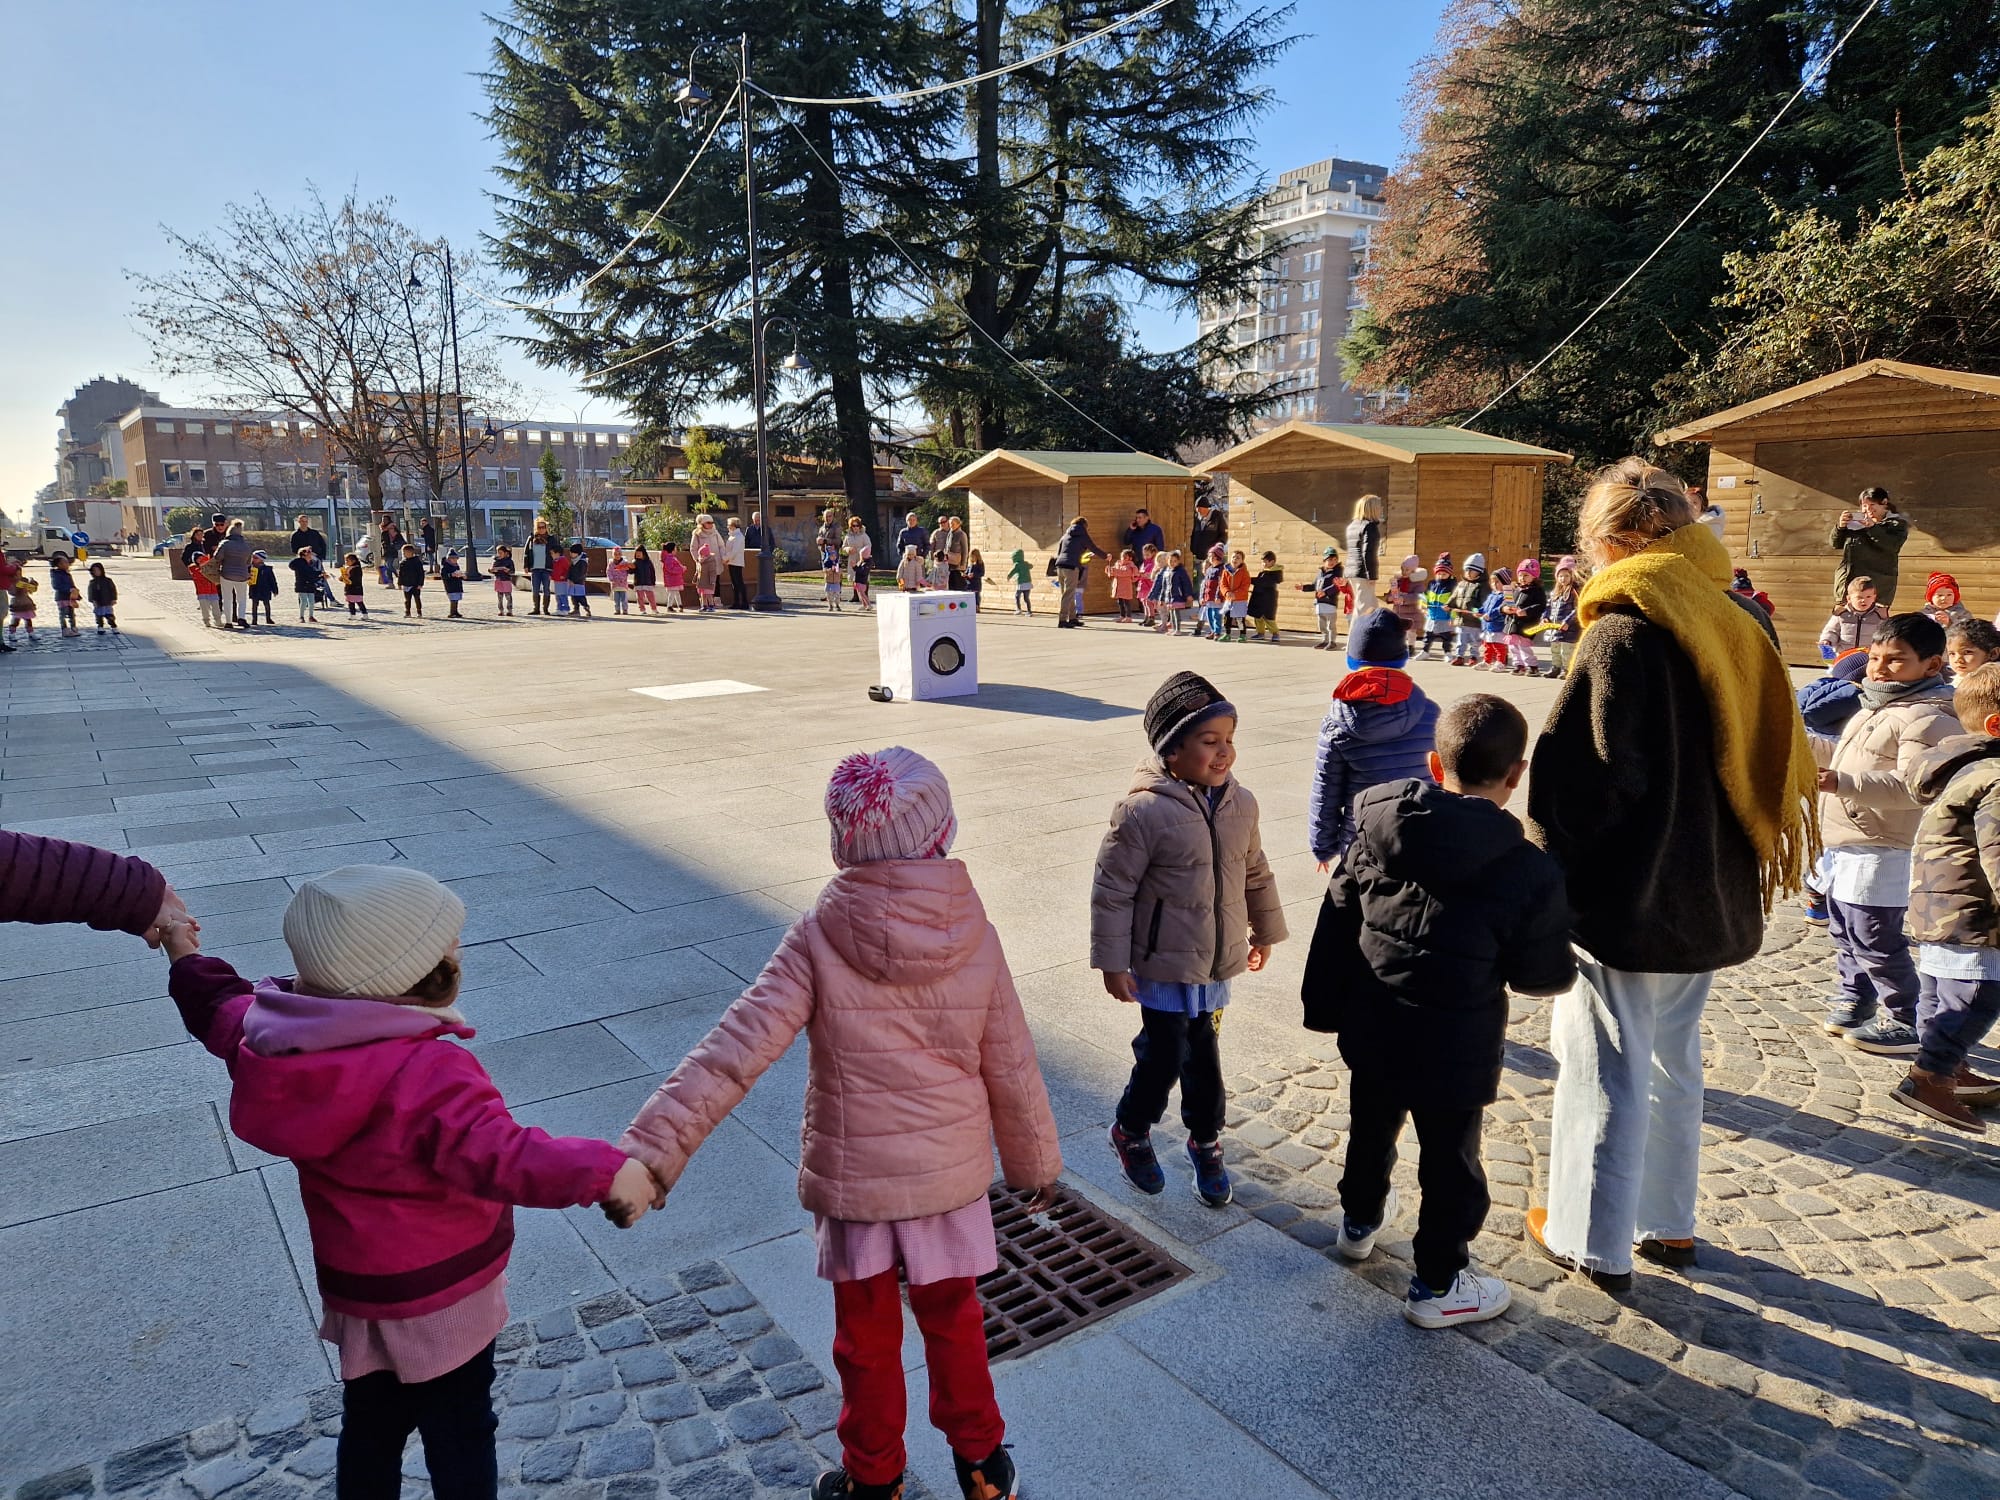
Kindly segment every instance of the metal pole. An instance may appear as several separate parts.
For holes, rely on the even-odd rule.
[[[743,140],[751,311],[752,372],[755,413],[755,483],[761,527],[755,611],[773,612],[783,608],[775,586],[773,511],[770,504],[766,420],[766,375],[765,331],[762,307],[752,120],[748,65],[748,33],[740,37],[739,74],[740,123]]]
[[[469,458],[464,410],[462,372],[460,366],[458,329],[455,304],[455,287],[450,247],[447,242],[444,253],[445,275],[448,321],[451,335],[456,409],[461,450],[460,467],[461,493],[467,531],[467,554],[463,577],[469,580],[479,581],[483,576],[478,570],[473,510],[469,492]]]

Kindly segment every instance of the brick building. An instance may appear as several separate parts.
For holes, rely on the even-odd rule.
[[[338,484],[341,534],[351,536],[367,519],[366,477],[331,456],[324,434],[313,424],[282,413],[172,407],[149,403],[132,407],[107,432],[103,443],[105,478],[127,481],[126,526],[149,541],[167,533],[165,515],[178,505],[228,513],[263,529],[289,529],[290,518],[304,510],[327,514],[329,481]],[[624,457],[635,429],[626,424],[494,427],[486,449],[473,455],[466,477],[478,542],[518,541],[530,531],[543,489],[542,452],[552,450],[568,481],[570,501],[594,533],[623,520]],[[442,495],[432,495],[425,477],[400,466],[383,474],[383,506],[420,524],[424,514],[440,516],[449,535],[463,537],[465,507],[456,474],[448,475]],[[469,431],[486,430],[485,420],[468,415]]]

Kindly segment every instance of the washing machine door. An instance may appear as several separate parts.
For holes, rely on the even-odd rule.
[[[947,683],[968,665],[968,655],[954,634],[940,634],[930,643],[924,663],[927,674],[939,683]]]

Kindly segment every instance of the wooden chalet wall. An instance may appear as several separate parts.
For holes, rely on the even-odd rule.
[[[1034,608],[1055,611],[1058,600],[1044,569],[1069,520],[1080,514],[1087,520],[1090,535],[1111,554],[1096,558],[1087,570],[1085,613],[1102,614],[1115,610],[1106,566],[1113,561],[1135,509],[1147,508],[1172,546],[1184,546],[1194,524],[1194,478],[1086,475],[1062,483],[974,482],[969,488],[968,531],[986,566],[987,605],[1011,609],[1014,584],[1006,576],[1015,549],[1023,550],[1031,567]]]
[[[1727,515],[1726,539],[1733,558],[1773,600],[1781,645],[1788,662],[1818,664],[1817,637],[1833,604],[1832,582],[1839,557],[1830,540],[1836,518],[1869,485],[1882,485],[1911,523],[1911,536],[1901,555],[1895,608],[1920,608],[1929,573],[1947,571],[1959,580],[1966,604],[1981,618],[1993,619],[2000,603],[2000,398],[1885,373],[1863,378],[1742,419],[1722,422],[1709,435],[1708,493]]]

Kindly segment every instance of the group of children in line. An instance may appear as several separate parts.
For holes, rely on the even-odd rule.
[[[90,562],[83,590],[78,589],[74,571],[77,560],[59,552],[49,559],[49,593],[57,609],[59,635],[71,639],[82,635],[78,622],[78,610],[86,601],[92,608],[97,634],[117,633],[116,606],[119,591],[102,562]],[[41,586],[21,564],[8,591],[8,632],[11,637],[24,629],[28,638],[33,640],[37,610],[35,596]]]
[[[640,544],[628,559],[623,547],[612,548],[606,568],[614,614],[680,612],[689,569],[676,543],[668,541],[656,561],[648,548]],[[577,544],[551,557],[548,613],[579,618],[593,618],[587,576],[588,564],[584,546]],[[316,623],[319,603],[335,604],[325,568],[308,547],[289,561],[300,622]],[[404,545],[391,570],[395,586],[401,590],[405,618],[424,617],[424,590],[433,576],[416,545]],[[272,602],[279,591],[279,573],[264,551],[254,551],[247,593],[252,623],[272,621]],[[512,618],[520,571],[511,545],[498,544],[488,567],[498,616]],[[197,552],[190,560],[190,576],[204,625],[224,626],[220,583],[205,566],[208,556]],[[349,617],[367,617],[367,568],[356,553],[347,553],[337,573]],[[458,549],[449,549],[438,564],[437,575],[452,619],[464,618],[465,573]],[[110,609],[117,593],[107,577],[97,589],[103,566],[93,564],[92,601],[99,604],[99,623],[116,623]],[[14,619],[32,631],[34,584],[15,593],[27,608],[16,607]],[[713,612],[717,607],[712,578],[699,591],[699,612]],[[535,613],[545,612],[538,598]]]
[[[656,1092],[618,1143],[549,1138],[514,1123],[474,1055],[442,1041],[471,1035],[456,1004],[463,906],[450,890],[409,867],[343,869],[303,885],[283,922],[298,976],[251,983],[199,951],[198,922],[169,931],[170,990],[190,1031],[230,1066],[237,1132],[296,1161],[348,1406],[337,1456],[342,1492],[392,1492],[406,1435],[423,1430],[435,1485],[493,1484],[492,1341],[505,1321],[506,1205],[599,1204],[624,1227],[663,1204],[697,1148],[802,1030],[811,1043],[799,1190],[814,1218],[819,1276],[833,1284],[842,1461],[814,1484],[814,1500],[891,1500],[904,1480],[901,1284],[926,1343],[934,1413],[968,1500],[1014,1496],[1017,1481],[985,1356],[974,1282],[998,1263],[986,1190],[996,1144],[1005,1181],[1045,1208],[1062,1167],[1055,1123],[1004,954],[952,843],[957,825],[945,776],[923,756],[898,747],[842,760],[824,795],[837,872],[755,981]],[[1527,769],[1528,723],[1505,699],[1477,693],[1439,710],[1409,676],[1410,615],[1393,604],[1358,614],[1321,736],[1308,816],[1312,853],[1335,873],[1314,931],[1303,987],[1307,1028],[1336,1034],[1352,1077],[1337,1253],[1366,1260],[1398,1210],[1391,1175],[1403,1123],[1413,1122],[1425,1161],[1404,1316],[1430,1330],[1496,1318],[1511,1300],[1506,1283],[1471,1270],[1469,1250],[1490,1206],[1480,1154],[1484,1108],[1498,1097],[1509,990],[1560,993],[1575,976],[1563,873],[1504,810]],[[1818,748],[1828,856],[1822,870],[1844,990],[1826,1025],[1866,1050],[1915,1058],[1897,1101],[1964,1129],[1984,1129],[1971,1105],[2000,1101],[2000,1083],[1972,1074],[1964,1058],[2000,1014],[2000,630],[1916,613],[1888,617],[1801,700]],[[1139,1008],[1132,1064],[1109,1137],[1126,1179],[1149,1195],[1167,1185],[1151,1136],[1177,1086],[1194,1194],[1216,1208],[1234,1199],[1220,1138],[1228,1105],[1218,1037],[1235,978],[1261,969],[1287,929],[1252,795],[1234,776],[1237,709],[1207,678],[1180,671],[1151,695],[1142,722],[1149,753],[1111,814],[1093,872],[1088,959],[1111,997]],[[1512,575],[1514,616],[1470,605],[1445,558],[1449,642],[1456,660],[1541,606]],[[389,1246],[406,1295],[373,1292]],[[1439,620],[1424,599],[1418,634],[1428,648]],[[863,1101],[899,1099],[891,1129]]]
[[[1912,1060],[1892,1096],[1897,1103],[1969,1133],[1985,1133],[1976,1108],[2000,1104],[2000,1081],[1976,1074],[1965,1059],[2000,1016],[2000,646],[2000,630],[1965,611],[1951,575],[1931,574],[1924,610],[1890,615],[1878,602],[1872,580],[1856,578],[1820,640],[1836,647],[1826,675],[1801,689],[1799,701],[1819,767],[1820,820],[1826,851],[1808,883],[1807,922],[1827,928],[1835,949],[1838,989],[1822,1021],[1823,1030],[1863,1052]]]

